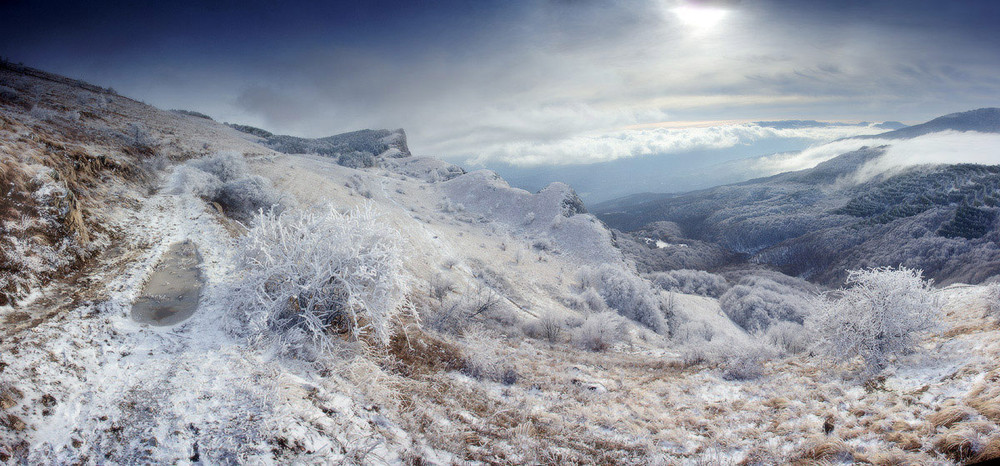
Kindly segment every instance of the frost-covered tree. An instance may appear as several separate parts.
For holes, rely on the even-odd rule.
[[[665,272],[656,272],[644,276],[656,286],[667,291],[679,292],[686,294],[695,294],[712,297],[719,297],[728,290],[729,285],[725,278],[705,271],[684,269]]]
[[[848,271],[847,288],[841,291],[839,299],[820,299],[817,309],[808,322],[822,340],[822,345],[831,355],[843,360],[861,357],[870,375],[875,375],[887,368],[894,357],[912,351],[919,333],[933,328],[940,313],[930,282],[923,280],[921,271],[904,267],[894,268],[879,268]]]
[[[376,343],[385,344],[389,341],[392,321],[404,305],[407,288],[398,233],[379,220],[374,210],[369,206],[343,214],[329,206],[311,211],[266,212],[259,215],[254,225],[237,244],[237,258],[243,273],[230,294],[230,311],[252,339],[275,342],[289,352],[315,358],[332,349],[334,332],[349,332],[354,338],[368,334]]]
[[[725,314],[734,322],[748,331],[766,330],[773,324],[784,321],[802,323],[810,305],[810,294],[797,284],[792,277],[784,277],[779,274],[765,276],[751,275],[741,278],[737,284],[720,296],[719,303]]]

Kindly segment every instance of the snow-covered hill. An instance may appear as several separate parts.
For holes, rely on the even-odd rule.
[[[279,153],[258,136],[195,115],[160,110],[97,87],[21,68],[0,68],[0,245],[4,303],[0,301],[0,462],[37,464],[232,463],[279,464],[630,464],[779,463],[825,461],[944,463],[990,458],[1000,447],[996,359],[1000,354],[1000,332],[995,319],[996,288],[959,286],[933,291],[944,309],[938,333],[921,335],[919,352],[899,355],[892,368],[868,385],[853,361],[833,362],[813,355],[805,299],[819,288],[772,271],[740,269],[723,277],[703,272],[643,275],[623,251],[639,243],[612,232],[588,212],[569,185],[553,184],[535,193],[514,189],[490,171],[473,172],[427,157],[381,157],[376,165],[345,166],[337,156]],[[685,260],[728,259],[709,243],[677,238],[678,225],[662,223],[651,248],[694,251]],[[280,290],[305,290],[275,301],[258,300]],[[369,331],[384,323],[388,342]],[[743,314],[732,313],[730,303],[750,304]],[[399,301],[382,315],[368,309]],[[315,303],[334,303],[310,315]]]

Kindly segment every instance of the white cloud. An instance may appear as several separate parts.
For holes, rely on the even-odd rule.
[[[493,162],[501,162],[518,166],[585,164],[611,161],[624,158],[654,155],[676,154],[701,150],[722,149],[751,144],[768,139],[798,138],[819,141],[825,141],[864,134],[877,134],[885,130],[867,126],[839,126],[780,129],[748,123],[705,127],[671,128],[640,128],[576,135],[543,142],[529,141],[496,144],[482,149],[477,157],[470,159],[468,163],[484,165]],[[824,155],[804,153],[807,160]],[[802,164],[808,161],[784,161],[785,164]],[[778,166],[782,162],[766,160],[763,162]]]
[[[853,179],[854,183],[861,183],[879,174],[893,173],[910,166],[929,164],[950,164],[967,163],[993,165],[1000,164],[1000,134],[971,132],[946,131],[893,142],[884,155],[867,163],[858,169]]]
[[[792,171],[796,171],[811,168],[821,163],[843,154],[855,151],[867,146],[872,147],[893,143],[895,140],[877,139],[844,139],[812,146],[800,152],[776,154],[753,159],[746,161],[747,169],[755,172],[755,176],[765,176]]]

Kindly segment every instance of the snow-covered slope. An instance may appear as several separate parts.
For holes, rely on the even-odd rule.
[[[832,364],[777,338],[748,334],[725,315],[717,299],[658,290],[638,276],[616,246],[613,234],[585,210],[569,186],[556,183],[535,194],[512,188],[491,172],[464,173],[458,167],[425,156],[388,159],[374,167],[350,168],[326,156],[282,154],[260,144],[260,138],[198,116],[161,111],[95,87],[4,70],[0,84],[10,89],[0,103],[0,175],[38,176],[42,183],[5,184],[36,204],[4,204],[4,240],[31,241],[38,252],[73,263],[61,270],[13,271],[27,283],[13,304],[0,304],[0,462],[40,464],[233,464],[620,464],[781,463],[823,461],[939,463],[986,458],[1000,443],[995,361],[1000,351],[1000,332],[988,305],[995,288],[954,286],[937,293],[945,308],[941,332],[923,338],[920,352],[902,356],[882,384],[866,391],[850,363]],[[238,253],[252,223],[220,194],[229,182],[240,196],[268,198],[277,190],[280,207],[296,213],[329,206],[350,215],[355,206],[371,209],[380,225],[398,233],[404,280],[408,291],[388,345],[325,328],[336,343],[322,359],[307,359],[287,350],[303,339],[285,333],[264,343],[247,335],[233,315],[233,294],[244,275]],[[191,318],[169,325],[147,325],[131,319],[131,307],[179,242],[199,251],[200,300]],[[75,228],[52,229],[52,237],[66,244],[91,245],[81,260],[33,230],[11,228],[11,219],[55,223],[80,218]],[[662,314],[670,324],[659,332],[622,318],[630,304]],[[249,171],[226,181],[224,160],[247,161]],[[582,286],[579,272],[608,279],[598,290]],[[828,419],[836,425],[833,435],[821,434]],[[59,204],[72,191],[78,205]],[[658,229],[676,234],[676,224]]]

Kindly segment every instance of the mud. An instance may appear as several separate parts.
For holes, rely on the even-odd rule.
[[[202,260],[195,243],[184,241],[172,245],[154,270],[132,308],[131,316],[136,322],[158,326],[168,326],[180,323],[192,316],[197,309],[203,284],[200,267]]]

